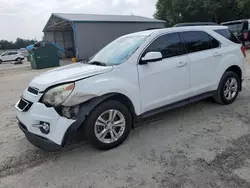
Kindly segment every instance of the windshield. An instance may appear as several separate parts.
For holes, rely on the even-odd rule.
[[[234,33],[238,33],[242,30],[243,26],[243,22],[235,22],[237,23],[224,24],[222,25],[228,26],[229,30]]]
[[[141,43],[145,40],[146,36],[128,36],[126,37],[122,37],[115,40],[109,44],[100,51],[92,58],[90,59],[89,63],[98,62],[100,62],[106,65],[106,66],[110,66],[122,64],[124,62],[137,50]]]

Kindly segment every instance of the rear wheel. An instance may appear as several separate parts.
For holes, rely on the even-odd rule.
[[[240,90],[240,77],[235,73],[230,71],[226,71],[228,72],[225,72],[221,80],[218,88],[216,93],[214,97],[215,101],[221,104],[230,104],[234,102],[237,97]]]
[[[16,61],[19,65],[22,61],[22,59],[21,58],[17,58]]]
[[[2,60],[0,60],[0,64],[2,64]]]
[[[127,108],[121,103],[117,101],[109,100],[111,101],[106,101],[102,103],[94,109],[88,117],[85,126],[85,131],[87,140],[95,147],[102,150],[108,150],[116,147],[123,143],[123,142],[127,137],[131,129],[132,125],[132,120],[131,115]]]

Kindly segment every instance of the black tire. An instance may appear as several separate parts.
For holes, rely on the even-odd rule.
[[[127,138],[132,127],[132,119],[131,114],[127,108],[121,103],[117,101],[112,100],[108,100],[98,105],[90,114],[87,118],[87,119],[84,125],[84,130],[87,141],[92,144],[95,148],[102,150],[108,150],[116,147],[123,143],[126,138]],[[125,128],[123,133],[119,139],[111,143],[105,143],[100,141],[97,137],[95,133],[95,124],[99,116],[106,111],[111,109],[116,110],[118,110],[124,117],[126,123],[125,124]]]
[[[2,64],[2,60],[0,60],[0,64]]]
[[[236,99],[238,95],[240,90],[241,82],[240,77],[235,73],[231,71],[226,71],[228,72],[225,72],[221,79],[220,83],[216,92],[216,93],[213,98],[214,98],[215,101],[220,104],[227,105],[233,103]],[[235,95],[232,99],[228,100],[224,95],[224,89],[226,86],[226,81],[227,83],[228,79],[232,79],[230,78],[235,78],[237,82],[238,87]]]
[[[19,65],[20,64],[22,63],[22,59],[21,58],[17,58],[16,61]]]

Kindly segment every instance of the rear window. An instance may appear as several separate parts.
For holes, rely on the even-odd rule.
[[[227,29],[217,29],[219,30],[214,30],[214,31],[222,36],[235,43],[241,44],[239,43],[241,43],[232,32]]]

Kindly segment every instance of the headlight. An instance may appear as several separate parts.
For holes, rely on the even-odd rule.
[[[53,106],[57,106],[61,104],[66,100],[73,90],[74,88],[74,83],[68,83],[70,84],[66,84],[58,86],[57,86],[48,90],[44,95],[42,99],[42,102],[46,104],[52,105]]]

